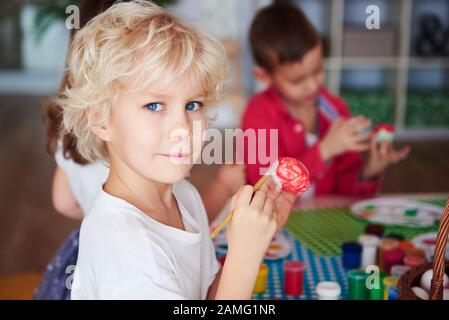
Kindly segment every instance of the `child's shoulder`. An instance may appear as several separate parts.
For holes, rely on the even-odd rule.
[[[99,256],[105,256],[114,257],[123,256],[136,261],[144,257],[139,258],[143,249],[149,253],[145,255],[145,259],[153,260],[153,256],[158,254],[165,245],[164,236],[166,230],[160,223],[145,215],[137,208],[123,199],[113,196],[102,190],[101,190],[98,195],[96,200],[89,213],[82,221],[80,232],[80,247],[84,253],[97,261],[98,257],[92,257],[99,252],[104,252]]]
[[[107,243],[111,244],[117,241],[121,242],[125,240],[131,241],[137,238],[129,237],[138,229],[142,227],[142,223],[137,209],[136,209],[124,200],[113,196],[101,190],[98,194],[96,199],[88,214],[83,220],[81,227],[81,235],[88,239],[90,243],[95,243],[100,240],[103,243]]]
[[[113,196],[102,190],[101,190],[98,195],[96,200],[89,213],[84,219],[82,225],[82,233],[86,234],[90,238],[101,238],[103,237],[116,239],[121,237],[126,239],[137,231],[148,228],[157,233],[162,231],[158,229],[160,225],[141,213],[138,209],[126,201]],[[200,223],[203,222],[203,216],[206,216],[204,206],[198,191],[188,180],[185,179],[173,184],[173,193],[178,201],[185,207],[191,216]]]
[[[257,93],[249,99],[242,118],[242,125],[244,128],[256,126],[259,127],[269,127],[277,125],[277,120],[281,118],[282,113],[286,111],[278,95],[273,88],[270,87]]]
[[[271,105],[276,102],[276,97],[274,93],[274,89],[270,87],[269,87],[253,95],[248,101],[247,105],[246,110],[255,111],[262,113],[265,109],[270,108]]]

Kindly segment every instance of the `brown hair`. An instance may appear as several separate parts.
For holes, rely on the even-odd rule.
[[[44,118],[47,125],[46,140],[46,149],[49,154],[54,155],[57,147],[57,141],[61,138],[62,144],[63,155],[66,159],[70,159],[79,164],[85,164],[90,163],[78,151],[76,145],[76,137],[72,134],[61,135],[63,115],[62,114],[62,108],[51,99],[46,101],[43,103],[44,113]],[[80,8],[80,26],[81,28],[86,25],[88,21],[114,4],[118,0],[84,0]],[[57,92],[60,92],[68,83],[67,74],[65,73],[60,86]],[[71,39],[73,39],[76,29],[71,29]]]
[[[318,32],[305,15],[298,7],[286,1],[276,1],[275,4],[271,5],[260,10],[256,15],[250,28],[249,37],[253,55],[255,62],[261,67],[270,72],[274,71],[275,65],[294,62],[302,59],[306,53],[315,47],[321,41]]]

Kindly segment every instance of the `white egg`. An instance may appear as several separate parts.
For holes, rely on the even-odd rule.
[[[420,286],[428,292],[430,292],[431,282],[431,280],[433,275],[433,271],[432,269],[428,269],[422,276],[420,282]],[[445,274],[444,273],[443,281],[443,285],[445,288],[448,283],[449,279],[447,275]]]
[[[449,300],[449,289],[444,289],[443,294],[443,300]]]
[[[419,287],[413,287],[412,290],[415,294],[418,297],[423,300],[428,300],[429,298],[429,294],[423,289]]]

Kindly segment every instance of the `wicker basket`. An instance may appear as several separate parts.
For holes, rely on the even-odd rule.
[[[434,255],[434,261],[429,263],[424,264],[409,270],[399,279],[398,286],[399,296],[397,297],[401,300],[422,300],[416,296],[412,290],[412,288],[419,285],[421,276],[425,272],[433,268],[433,274],[434,276],[431,282],[431,291],[429,297],[430,300],[443,300],[443,281],[444,271],[449,272],[449,262],[445,262],[445,252],[449,230],[449,198],[448,198],[442,215],[437,237]]]

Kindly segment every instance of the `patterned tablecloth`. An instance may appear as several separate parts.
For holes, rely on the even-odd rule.
[[[309,209],[292,213],[283,233],[292,246],[292,251],[286,258],[275,260],[264,260],[269,269],[266,291],[262,294],[254,294],[252,299],[290,299],[305,300],[318,299],[315,290],[318,283],[322,281],[334,281],[339,283],[342,289],[341,299],[346,299],[348,292],[348,283],[346,273],[342,265],[341,250],[341,243],[348,241],[356,241],[358,237],[363,231],[367,222],[351,215],[348,207],[329,207],[331,208]],[[304,277],[304,289],[302,296],[287,296],[284,291],[284,274],[283,265],[285,261],[300,261],[305,264]],[[420,234],[437,230],[436,226],[428,228],[411,228],[388,226],[385,231],[386,234],[399,234],[409,239]],[[424,201],[443,206],[445,199],[431,199]]]

